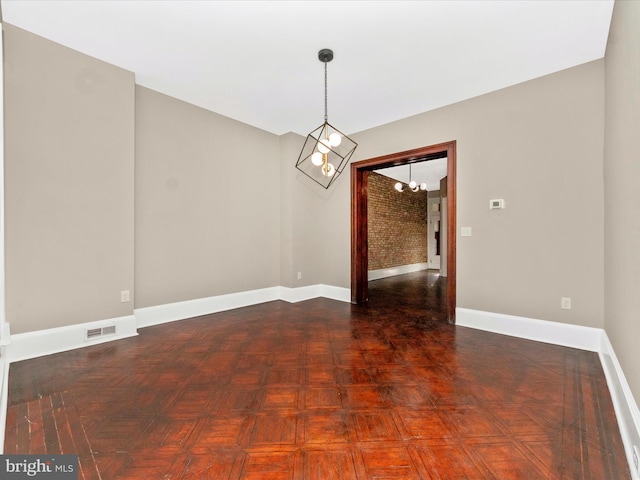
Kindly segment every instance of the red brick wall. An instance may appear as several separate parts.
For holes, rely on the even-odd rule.
[[[411,192],[405,185],[405,191],[400,193],[393,188],[397,181],[370,171],[368,177],[368,270],[375,270],[404,265],[427,262],[427,192]]]

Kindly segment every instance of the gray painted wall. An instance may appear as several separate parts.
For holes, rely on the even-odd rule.
[[[146,307],[280,285],[280,142],[277,136],[142,87],[136,86],[135,247],[135,262],[136,308]]]
[[[336,262],[349,262],[349,256],[345,259],[341,252],[337,251],[332,243],[333,237],[337,236],[339,248],[349,248],[349,216],[343,219],[345,206],[349,212],[349,173],[348,166],[327,191],[294,167],[306,138],[293,133],[281,136],[282,154],[282,196],[283,246],[283,260],[281,278],[283,286],[296,287],[319,284],[349,287],[349,271],[342,283],[335,282],[329,273]],[[296,278],[299,271],[302,279]],[[341,184],[344,188],[334,188]],[[336,199],[339,206],[336,210]],[[346,263],[347,271],[350,263]],[[346,232],[347,238],[342,237]]]
[[[638,340],[640,336],[640,210],[640,113],[640,9],[640,2],[616,2],[605,59],[605,97],[606,101],[604,158],[605,218],[605,328],[615,350],[636,401],[640,400],[640,362],[638,358]]]
[[[472,226],[474,236],[457,239],[457,295],[459,307],[602,328],[604,307],[603,262],[603,178],[604,61],[597,61],[353,135],[358,144],[355,161],[452,140],[457,140],[458,194],[457,226]],[[345,287],[350,287],[350,187],[347,175],[342,177],[332,188],[330,195],[317,199],[327,214],[302,219],[296,228],[306,227],[310,221],[323,232],[325,245],[333,257],[323,267],[323,283]],[[491,198],[505,198],[505,210],[488,210]],[[572,297],[573,310],[560,310],[560,297]],[[301,199],[310,202],[312,194],[300,191]]]
[[[4,24],[5,56],[5,182],[6,317],[13,334],[129,315],[133,314],[133,302],[120,303],[120,290],[130,290],[133,296],[134,277],[133,248],[134,216],[133,191],[134,151],[134,74],[43,39],[20,29]]]

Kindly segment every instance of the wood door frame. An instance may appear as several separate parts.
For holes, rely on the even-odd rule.
[[[357,305],[368,301],[368,214],[367,210],[368,190],[367,173],[375,169],[407,164],[447,157],[447,283],[446,296],[447,314],[449,323],[455,324],[456,290],[456,140],[364,160],[351,164],[351,301]]]

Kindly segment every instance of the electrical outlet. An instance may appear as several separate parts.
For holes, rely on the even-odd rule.
[[[633,461],[636,471],[637,476],[640,477],[640,462],[639,464],[640,451],[638,447],[634,445],[633,448]]]
[[[461,227],[461,236],[465,237],[466,236],[470,237],[471,235],[472,237],[472,228],[470,227]]]
[[[124,303],[129,302],[130,300],[130,291],[126,290],[127,291],[121,291],[121,302]]]
[[[561,297],[561,309],[571,310],[571,298],[567,297]]]

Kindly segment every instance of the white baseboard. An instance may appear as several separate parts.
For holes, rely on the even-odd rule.
[[[596,352],[600,351],[602,329],[572,325],[568,324],[495,313],[456,307],[456,325],[478,329],[500,334],[522,338],[579,349]]]
[[[321,285],[310,285],[312,286],[299,287],[295,288],[283,287],[279,287],[280,290],[279,295],[279,299],[286,301],[290,303],[295,303],[315,298],[321,296],[320,291]]]
[[[8,403],[8,384],[9,362],[5,359],[6,347],[0,347],[0,454],[4,454],[4,444]]]
[[[138,328],[146,327],[229,310],[280,299],[280,287],[271,287],[262,289],[215,296],[137,309],[134,310]]]
[[[25,333],[11,335],[11,342],[6,346],[7,362],[15,362],[84,347],[137,335],[136,322],[134,315],[114,318]],[[116,326],[116,334],[107,335],[89,340],[85,340],[86,330],[107,327]]]
[[[295,288],[281,287],[281,286],[204,298],[168,304],[142,308],[134,310],[138,328],[142,328],[219,312],[277,300],[281,300],[294,303],[319,297],[323,297],[346,302],[350,302],[350,289],[320,284]]]
[[[613,348],[605,331],[601,329],[573,325],[461,308],[456,308],[456,326],[473,328],[506,335],[585,350],[598,352],[614,407],[631,474],[633,480],[640,480],[633,462],[633,445],[640,446],[640,411],[631,391],[623,371],[618,361]]]
[[[405,265],[383,269],[373,270],[368,271],[368,280],[371,281],[393,276],[425,270],[429,269],[429,263],[417,263],[413,264]]]
[[[351,302],[351,289],[347,288],[339,287],[328,285],[320,284],[320,296],[326,298],[344,302],[349,303]]]
[[[619,363],[612,345],[606,333],[603,331],[601,347],[599,354],[601,362],[605,375],[614,406],[615,412],[633,480],[640,480],[634,465],[633,458],[633,445],[640,447],[640,411],[629,386],[623,371]]]

